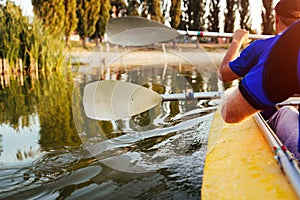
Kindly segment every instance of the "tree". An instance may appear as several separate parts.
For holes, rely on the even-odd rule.
[[[204,30],[205,20],[204,18],[206,1],[204,0],[183,0],[183,5],[184,9],[179,27],[182,29],[197,30]]]
[[[96,23],[98,22],[100,15],[99,17],[100,9],[100,1],[98,0],[77,0],[77,11],[78,21],[78,25],[77,29],[81,39],[82,39],[82,43],[84,48],[86,48],[86,38],[94,34],[96,30]]]
[[[204,22],[203,15],[204,17],[205,9],[205,4],[203,0],[188,0],[183,2],[185,2],[187,8],[188,8],[186,13],[188,17],[188,26],[190,30],[203,30]]]
[[[99,12],[100,17],[96,25],[96,31],[94,35],[94,37],[96,41],[96,44],[97,48],[99,44],[98,42],[98,38],[102,38],[103,35],[104,37],[105,32],[105,28],[107,24],[109,19],[110,19],[110,13],[111,7],[110,0],[101,0],[101,4],[100,13]]]
[[[227,3],[225,13],[225,23],[224,32],[226,32],[230,33],[234,31],[234,25],[236,18],[235,16],[236,6],[235,0],[226,0],[226,5]]]
[[[208,16],[208,31],[219,32],[219,22],[220,4],[220,0],[211,0],[209,6],[209,12],[210,12]],[[213,39],[214,42],[217,42],[217,39]]]
[[[160,0],[147,0],[148,2],[149,10],[148,10],[152,20],[154,20],[160,22],[164,22],[164,17],[162,16],[161,9],[161,5]]]
[[[156,21],[160,22],[164,22],[164,16],[162,15],[161,8],[161,4],[160,0],[144,0],[141,2],[142,10],[141,16],[146,18],[150,17],[150,19]]]
[[[139,6],[139,2],[136,0],[127,0],[128,4],[126,11],[127,15],[132,16],[139,16],[138,8]]]
[[[77,23],[78,21],[76,13],[76,0],[64,0],[65,14],[65,20],[64,31],[66,39],[66,45],[69,46],[69,39],[71,35],[77,27]]]
[[[274,34],[274,15],[272,14],[273,8],[272,3],[273,5],[273,0],[263,0],[263,7],[264,7],[261,14],[262,16],[262,24],[263,34]]]
[[[171,0],[170,15],[171,20],[170,23],[173,28],[177,29],[180,23],[181,19],[181,1],[175,0]]]
[[[61,34],[62,31],[64,27],[65,17],[65,13],[64,2],[60,0],[50,0],[46,1],[42,0],[32,0],[32,2],[34,14],[42,20],[44,25],[48,27],[52,33],[56,34],[57,33]]]
[[[239,0],[238,4],[240,17],[240,28],[245,29],[250,31],[251,30],[250,17],[250,13],[249,6],[250,8],[249,0]]]

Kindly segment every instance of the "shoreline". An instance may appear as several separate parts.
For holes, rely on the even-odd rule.
[[[90,46],[96,44],[91,43],[87,49],[77,47],[69,51],[67,58],[71,60],[71,65],[77,65],[88,66],[94,68],[96,67],[118,65],[123,64],[130,65],[157,64],[166,63],[170,64],[174,62],[177,63],[188,63],[194,65],[201,65],[208,69],[215,65],[218,68],[227,50],[228,44],[213,44],[199,43],[199,47],[197,49],[195,43],[185,44],[177,44],[177,48],[173,48],[170,43],[164,45],[160,44],[156,44],[151,46],[139,47],[122,47],[108,44],[103,43],[99,48]]]

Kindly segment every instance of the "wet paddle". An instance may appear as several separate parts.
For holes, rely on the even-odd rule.
[[[180,35],[176,30],[166,26],[158,22],[149,20],[145,18],[139,17],[121,17],[119,18],[114,18],[110,19],[106,28],[106,32],[108,36],[109,41],[113,44],[128,46],[138,46],[149,45],[155,43],[171,40],[179,36]]]
[[[161,95],[145,87],[128,82],[119,81],[113,80],[104,80],[87,84],[84,89],[83,100],[84,109],[87,116],[90,118],[98,120],[116,120],[130,117],[148,110],[152,108],[157,105],[163,101],[181,100],[204,99],[216,99],[221,97],[223,93],[221,92],[199,92],[193,93],[163,94]],[[278,105],[295,104],[290,99],[286,101],[278,104]],[[300,102],[298,100],[296,103]]]
[[[106,32],[108,36],[109,41],[113,44],[128,46],[138,46],[149,45],[155,43],[167,41],[174,39],[181,35],[195,36],[202,37],[232,37],[233,33],[204,32],[198,31],[186,31],[180,30],[178,31],[165,25],[155,21],[149,20],[145,18],[128,16],[126,17],[114,18],[110,19],[106,27]],[[268,38],[273,36],[270,35],[260,35],[250,34],[248,39],[263,39]]]
[[[148,110],[157,105],[163,101],[193,99],[214,99],[219,98],[223,94],[220,92],[202,92],[191,94],[190,92],[187,97],[185,94],[167,94],[161,95],[149,89],[142,86],[127,82],[118,81],[110,80],[105,80],[103,81],[99,81],[87,84],[84,89],[83,100],[84,109],[87,116],[90,118],[98,120],[116,120],[130,117]]]

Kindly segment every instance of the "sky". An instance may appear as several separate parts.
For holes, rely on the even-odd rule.
[[[259,30],[260,29],[262,20],[261,19],[261,13],[262,1],[254,0],[250,0],[251,13],[253,21],[253,27],[251,27],[255,30]],[[29,16],[33,16],[31,0],[12,0],[17,4],[15,5],[20,5],[25,15]],[[224,5],[226,5],[226,0],[221,0],[221,4]],[[274,4],[275,4],[279,1],[277,0],[273,0]],[[210,0],[206,0],[208,1]]]

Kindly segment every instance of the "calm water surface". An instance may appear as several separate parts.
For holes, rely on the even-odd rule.
[[[180,93],[192,89],[196,91],[217,91],[221,88],[213,64],[203,52],[199,52],[199,56],[203,56],[202,62],[192,63],[180,54],[160,49],[150,50],[123,50],[111,59],[102,55],[98,64],[92,64],[73,66],[72,71],[65,75],[55,73],[35,79],[26,76],[22,84],[15,78],[11,77],[8,85],[0,88],[0,199],[199,199],[201,186],[207,139],[212,116],[218,104],[217,100],[209,101],[205,100],[181,101],[164,102],[145,112],[127,119],[106,121],[99,121],[87,118],[82,105],[82,96],[85,84],[99,80],[118,80],[130,82],[147,87],[161,94],[166,93]],[[92,61],[95,55],[91,55],[87,60]],[[125,102],[120,98],[120,103]]]

